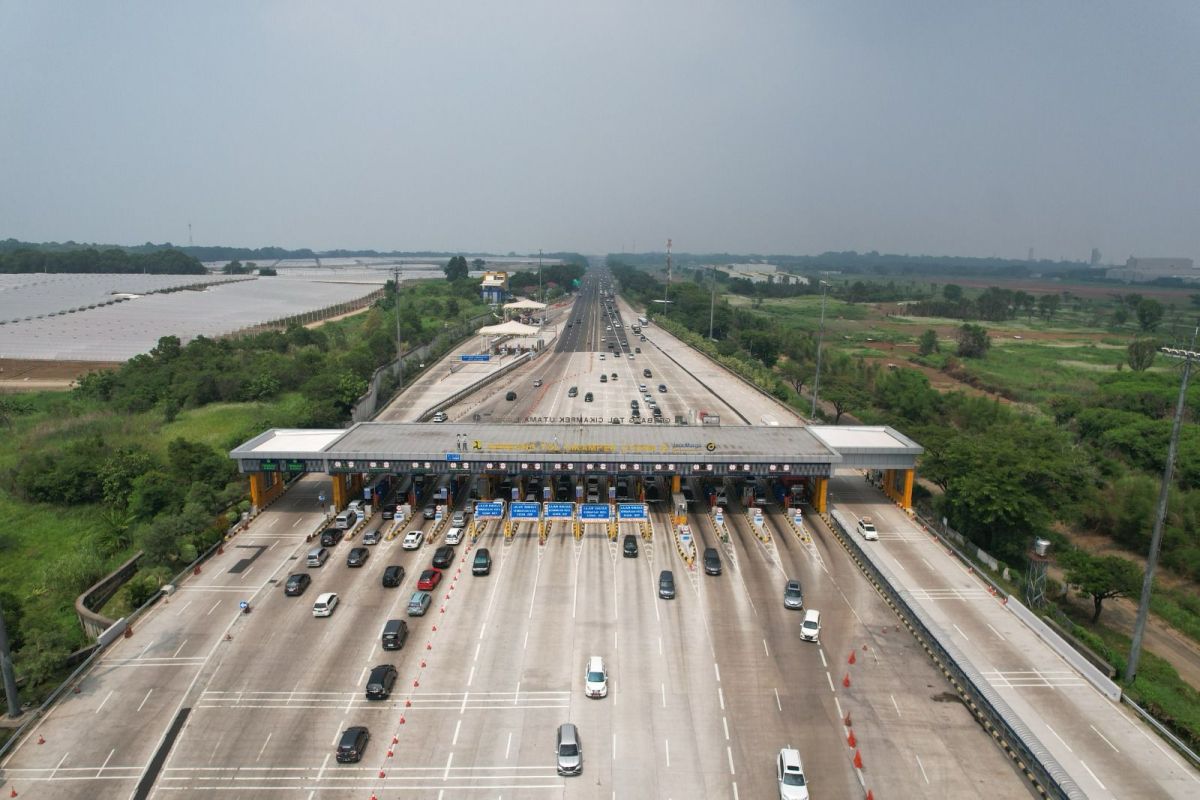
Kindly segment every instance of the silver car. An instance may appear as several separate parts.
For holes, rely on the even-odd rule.
[[[790,609],[801,609],[803,606],[803,596],[801,583],[796,580],[790,580],[785,584],[784,601],[784,607]]]
[[[580,775],[582,771],[582,746],[576,725],[568,722],[559,726],[557,734],[556,747],[556,767],[559,775],[569,776]]]

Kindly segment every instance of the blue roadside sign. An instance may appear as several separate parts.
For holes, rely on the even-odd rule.
[[[476,519],[493,519],[500,518],[503,514],[503,501],[496,501],[494,502],[477,502],[475,506],[475,515]]]
[[[539,515],[541,503],[532,502],[515,502],[510,505],[510,516],[514,519],[537,519]]]
[[[621,520],[639,520],[646,519],[646,509],[645,505],[640,503],[632,504],[625,503],[618,505],[618,518]]]
[[[445,460],[448,462],[459,462],[463,459],[460,453],[447,452],[445,455]]]
[[[580,507],[580,518],[583,520],[608,520],[610,517],[610,506],[607,504],[582,504]]]
[[[574,503],[564,502],[551,502],[545,504],[546,517],[549,519],[571,519],[574,515]]]
[[[460,360],[463,362],[486,362],[490,361],[490,354],[460,354]]]

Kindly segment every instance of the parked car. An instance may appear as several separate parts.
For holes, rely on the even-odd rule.
[[[405,568],[401,565],[390,565],[385,568],[382,577],[382,586],[388,588],[393,588],[398,587],[405,577]]]
[[[442,573],[439,569],[425,569],[420,576],[417,585],[418,590],[431,591],[435,589],[441,581]]]
[[[364,565],[370,554],[370,550],[365,547],[355,547],[350,550],[347,557],[347,567],[355,568],[364,566]]]
[[[312,581],[310,575],[306,573],[296,573],[289,575],[285,584],[285,596],[298,596],[304,593]]]

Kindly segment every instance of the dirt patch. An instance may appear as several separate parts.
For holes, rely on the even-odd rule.
[[[19,359],[0,359],[0,393],[28,392],[52,389],[69,389],[76,379],[86,374],[106,369],[114,369],[120,366],[122,362],[61,361]]]
[[[876,341],[868,343],[871,348],[895,354],[894,357],[885,358],[865,356],[863,362],[881,365],[885,368],[901,368],[917,370],[927,377],[933,389],[942,393],[954,391],[961,391],[969,395],[996,398],[1003,403],[1012,402],[1006,398],[973,386],[937,369],[908,361],[908,357],[916,354],[917,349],[915,345]]]

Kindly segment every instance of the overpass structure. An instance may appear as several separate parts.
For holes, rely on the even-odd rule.
[[[888,426],[779,426],[739,427],[658,425],[410,423],[363,422],[346,429],[270,429],[232,450],[229,455],[250,478],[253,505],[261,507],[283,488],[285,475],[308,472],[329,474],[333,478],[332,503],[338,510],[346,505],[365,481],[373,476],[413,474],[510,476],[553,475],[616,477],[660,476],[671,480],[673,490],[678,492],[682,478],[769,478],[809,484],[814,509],[826,511],[826,488],[836,466],[881,469],[889,496],[906,510],[910,505],[916,457],[922,453],[920,445]]]

